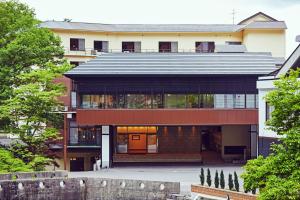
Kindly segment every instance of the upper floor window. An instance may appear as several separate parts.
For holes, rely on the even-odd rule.
[[[97,50],[99,52],[108,52],[108,41],[94,41],[94,50]]]
[[[274,106],[271,106],[267,101],[266,104],[266,121],[271,119],[272,115],[272,113],[274,110]]]
[[[70,38],[70,50],[75,51],[84,51],[85,49],[85,39],[74,38]]]
[[[141,52],[141,42],[122,42],[122,52],[139,52],[137,53]]]
[[[226,44],[229,45],[241,45],[242,43],[243,42],[233,41],[226,41]]]
[[[215,48],[215,43],[213,42],[196,42],[195,45],[197,54],[198,53],[210,53],[214,52]]]
[[[170,52],[174,53],[178,52],[178,42],[159,42],[159,52],[166,53]]]
[[[197,94],[193,93],[189,94],[156,93],[152,94],[144,94],[142,93],[138,94],[122,93],[117,94],[104,94],[84,95],[80,95],[81,103],[81,108],[119,108],[140,109],[144,109],[171,108],[215,108],[219,109],[250,108],[254,108],[257,99],[255,94]]]

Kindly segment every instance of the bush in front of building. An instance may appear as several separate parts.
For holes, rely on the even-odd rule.
[[[220,183],[219,179],[219,175],[217,170],[216,169],[214,182],[215,188],[219,188],[219,181]]]
[[[201,167],[201,172],[199,176],[200,177],[200,181],[201,185],[204,185],[205,181],[204,169],[202,168]]]
[[[234,185],[233,181],[232,174],[229,174],[228,179],[228,186],[230,190],[233,190]]]
[[[208,167],[207,172],[207,180],[206,180],[209,187],[210,187],[212,183],[210,170]]]
[[[225,187],[225,180],[223,170],[221,170],[220,177],[220,186],[223,190]]]
[[[236,172],[234,172],[234,186],[236,191],[239,192],[239,182],[238,177]]]

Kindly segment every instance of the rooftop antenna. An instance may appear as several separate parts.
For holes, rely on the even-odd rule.
[[[235,16],[236,12],[235,9],[233,9],[231,14],[232,16],[232,23],[235,24]]]

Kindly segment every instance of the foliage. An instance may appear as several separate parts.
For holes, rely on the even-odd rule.
[[[290,71],[289,75],[281,78],[274,82],[276,89],[267,94],[266,100],[270,105],[274,107],[271,118],[267,123],[273,131],[282,136],[279,140],[279,144],[272,144],[272,154],[265,158],[260,156],[256,159],[248,161],[244,167],[245,171],[242,177],[244,180],[244,186],[246,190],[254,192],[257,189],[259,189],[259,199],[270,200],[300,199],[300,133],[299,135],[300,129],[300,83],[297,79],[299,76],[299,70],[295,71]]]
[[[220,177],[220,186],[223,190],[225,187],[225,180],[223,170],[221,170]]]
[[[230,190],[233,190],[234,185],[232,177],[232,174],[229,174],[228,179],[228,186]]]
[[[201,172],[199,176],[200,177],[200,181],[201,185],[204,185],[205,179],[204,170],[205,169],[201,168]]]
[[[61,45],[60,39],[47,29],[38,26],[40,22],[35,18],[34,11],[26,5],[13,0],[8,1],[0,1],[0,102],[0,123],[1,127],[5,132],[17,135],[18,139],[9,149],[15,157],[20,159],[35,170],[42,170],[46,164],[54,162],[54,154],[49,147],[59,139],[58,131],[59,125],[58,121],[62,122],[61,116],[52,111],[56,108],[62,105],[58,97],[63,95],[65,89],[63,85],[54,81],[54,79],[61,77],[64,72],[70,69],[70,66],[62,59],[64,50]]]
[[[237,192],[239,192],[239,181],[238,176],[236,172],[234,172],[234,187]]]
[[[209,187],[210,187],[212,183],[210,170],[208,167],[207,172],[207,176],[206,181]]]
[[[25,164],[21,159],[15,158],[14,157],[11,152],[5,149],[1,148],[0,149],[0,173],[6,173],[24,171],[32,171],[32,168],[28,165]]]
[[[219,175],[217,170],[216,169],[214,182],[215,188],[219,188]]]

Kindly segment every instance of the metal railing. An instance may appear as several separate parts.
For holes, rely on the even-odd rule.
[[[96,56],[102,53],[212,53],[214,52],[203,51],[205,50],[201,51],[200,50],[195,48],[193,49],[178,49],[177,51],[173,51],[166,49],[162,50],[156,49],[143,49],[136,51],[132,50],[116,49],[101,50],[97,50],[92,48],[78,49],[73,49],[65,48],[64,51],[65,51],[65,55],[70,56]]]

